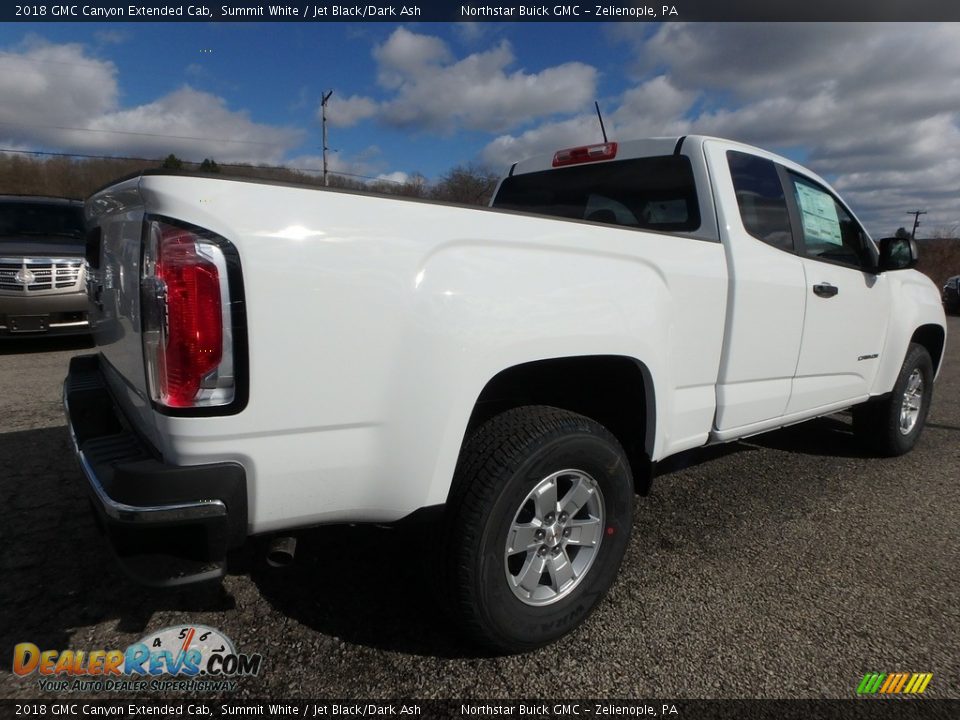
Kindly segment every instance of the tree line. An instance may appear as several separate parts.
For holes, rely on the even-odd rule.
[[[0,194],[44,195],[82,199],[119,178],[156,168],[221,174],[227,176],[319,186],[324,185],[320,174],[288,168],[247,164],[224,164],[208,158],[199,163],[186,161],[171,154],[162,160],[105,158],[79,158],[62,156],[34,157],[11,153],[0,154]],[[384,180],[369,180],[333,173],[329,173],[329,187],[368,191],[473,205],[487,205],[498,182],[498,176],[488,168],[475,164],[457,165],[431,184],[422,174],[414,174],[404,182],[392,182]]]
[[[208,158],[199,163],[185,161],[171,154],[162,160],[65,157],[61,156],[35,157],[8,153],[0,155],[0,194],[47,195],[82,199],[119,178],[155,168],[220,174],[228,176],[320,186],[324,183],[318,174],[287,168],[241,164],[224,164]],[[375,180],[367,181],[334,173],[328,175],[331,187],[482,206],[488,204],[499,178],[488,168],[473,164],[455,166],[432,184],[421,174],[414,174],[402,183]],[[933,233],[936,237],[921,241],[918,269],[927,274],[940,286],[952,275],[960,274],[960,243],[955,227],[948,231],[939,230]],[[897,236],[908,236],[904,227],[896,231]]]

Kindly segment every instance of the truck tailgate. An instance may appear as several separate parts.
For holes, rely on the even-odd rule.
[[[159,447],[154,414],[147,389],[141,333],[140,302],[140,271],[142,232],[145,209],[139,189],[139,177],[111,186],[91,197],[86,204],[86,216],[91,238],[88,253],[90,268],[91,325],[103,362],[103,371],[113,395],[139,433]]]

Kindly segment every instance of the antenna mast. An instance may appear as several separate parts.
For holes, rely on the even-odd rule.
[[[595,106],[603,137],[604,143],[608,142],[608,140],[603,121],[598,101],[595,101]]]

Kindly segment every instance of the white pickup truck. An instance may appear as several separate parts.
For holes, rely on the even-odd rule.
[[[442,534],[439,573],[468,635],[496,651],[521,651],[546,644],[580,624],[612,585],[630,536],[634,495],[645,493],[658,461],[683,450],[732,440],[852,407],[856,434],[881,455],[910,451],[924,424],[945,343],[945,320],[937,288],[913,267],[916,249],[912,240],[887,239],[876,245],[826,181],[783,157],[720,139],[689,136],[585,146],[519,162],[500,183],[490,208],[469,208],[400,198],[209,177],[147,173],[99,191],[86,202],[90,293],[98,353],[73,359],[63,391],[71,432],[95,508],[127,569],[146,582],[173,584],[220,577],[227,553],[253,535],[274,535],[277,558],[296,529],[332,523],[384,523],[431,517]]]

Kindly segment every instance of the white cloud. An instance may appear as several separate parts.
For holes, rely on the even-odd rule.
[[[631,135],[638,137],[671,134],[679,130],[680,119],[683,114],[697,98],[697,92],[677,88],[666,75],[658,75],[628,90],[621,96],[619,105],[610,115],[609,125],[612,132],[624,137]]]
[[[54,142],[60,132],[57,128],[61,126],[81,126],[105,113],[114,111],[118,102],[117,69],[113,63],[88,56],[80,44],[55,45],[30,37],[19,50],[0,52],[0,134],[4,142]]]
[[[369,145],[353,156],[342,152],[329,152],[327,158],[328,172],[339,174],[361,180],[369,180],[378,179],[382,176],[388,178],[390,173],[386,171],[387,164],[379,147],[375,145]],[[322,172],[323,164],[322,155],[301,155],[284,162],[285,166],[302,170],[306,172],[318,173]]]
[[[450,133],[463,129],[492,132],[502,132],[540,118],[577,111],[589,106],[596,86],[597,70],[580,62],[570,62],[533,72],[512,68],[516,60],[510,43],[503,39],[494,47],[458,59],[442,39],[400,27],[372,51],[377,64],[377,82],[387,93],[381,101],[365,95],[333,96],[327,106],[327,120],[334,127],[350,127],[368,118],[376,118],[383,124],[408,130]],[[473,41],[479,41],[480,34],[466,30]]]
[[[486,36],[493,25],[484,22],[468,21],[458,22],[453,24],[453,30],[461,42],[470,45],[476,44]]]
[[[238,161],[266,163],[278,162],[302,138],[302,131],[252,122],[247,112],[230,109],[224,99],[186,86],[146,104],[126,108],[120,107],[116,65],[92,56],[80,44],[54,44],[31,37],[21,47],[0,54],[0,142],[32,147],[47,146],[70,152],[157,157],[172,153],[192,161],[210,157],[222,162]]]
[[[94,33],[94,36],[99,43],[106,45],[112,45],[125,43],[130,38],[127,32],[116,30],[101,30]]]
[[[408,173],[400,171],[395,171],[388,173],[382,173],[377,176],[376,179],[381,181],[385,181],[393,183],[403,184],[407,182],[410,177]]]
[[[927,228],[956,225],[960,214],[960,24],[749,24],[667,23],[648,38],[631,25],[617,26],[611,34],[634,45],[636,82],[605,109],[611,139],[696,133],[727,137],[774,149],[797,149],[812,169],[828,177],[876,235],[885,235],[907,222],[906,210],[928,209]],[[516,135],[501,135],[486,146],[483,158],[501,167],[529,155],[596,140],[588,113],[570,119],[550,121]]]
[[[400,26],[385,42],[374,49],[374,56],[379,66],[378,80],[382,86],[389,88],[400,88],[409,77],[416,77],[431,68],[436,68],[451,58],[451,54],[445,43],[440,38],[414,33]]]
[[[153,102],[132,108],[103,115],[88,124],[91,129],[103,131],[101,135],[81,133],[74,138],[74,143],[96,144],[102,150],[111,150],[120,141],[130,151],[150,156],[171,152],[189,159],[214,158],[222,162],[237,161],[275,163],[281,160],[289,148],[299,143],[303,133],[295,129],[270,126],[253,122],[245,111],[235,111],[228,108],[225,99],[186,86]]]
[[[371,98],[355,95],[343,98],[333,95],[327,103],[327,119],[331,126],[338,127],[350,127],[364,119],[374,116],[377,112],[377,103]],[[320,118],[322,110],[318,107],[316,117]]]
[[[501,135],[487,145],[482,154],[482,161],[498,172],[505,172],[512,163],[533,155],[551,152],[567,147],[603,141],[596,114],[583,114],[566,120],[547,123],[526,131],[518,136],[508,135]]]
[[[381,85],[394,93],[380,105],[379,116],[386,123],[397,127],[438,132],[452,132],[457,129],[502,132],[537,118],[577,111],[589,105],[596,87],[597,71],[591,66],[578,62],[570,62],[531,73],[522,69],[510,70],[516,60],[511,45],[505,39],[493,48],[455,60],[448,46],[439,38],[414,33],[401,27],[373,52],[379,66],[378,78]]]
[[[675,134],[683,123],[678,119],[696,98],[696,93],[676,89],[665,76],[657,76],[625,92],[610,113],[604,110],[605,103],[601,105],[608,137],[623,139]],[[588,112],[560,121],[549,122],[526,131],[518,136],[502,135],[487,145],[482,154],[482,159],[493,168],[505,170],[514,162],[533,155],[553,152],[561,148],[603,141],[602,132],[595,112]]]

